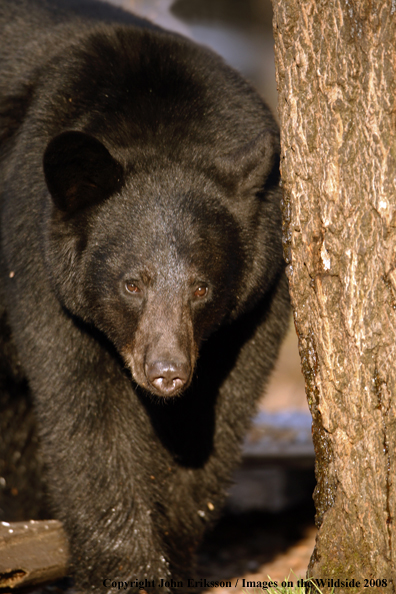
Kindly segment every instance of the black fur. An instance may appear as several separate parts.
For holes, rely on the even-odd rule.
[[[1,277],[0,281],[1,349],[1,509],[4,519],[17,519],[22,513],[42,518],[42,466],[53,512],[63,522],[70,541],[72,569],[78,588],[105,590],[102,579],[185,579],[191,576],[192,557],[206,527],[218,515],[230,477],[240,455],[240,444],[277,354],[288,321],[288,295],[282,257],[278,178],[279,143],[277,126],[266,105],[245,81],[211,52],[110,6],[89,2],[51,2],[36,0],[2,0],[0,7],[0,113]],[[35,488],[30,506],[18,496],[22,484],[29,483]],[[36,427],[28,402],[32,396],[41,446],[38,454]]]

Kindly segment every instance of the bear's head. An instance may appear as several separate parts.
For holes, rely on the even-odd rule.
[[[44,171],[47,188],[51,197],[46,219],[46,260],[53,287],[62,305],[73,315],[103,332],[116,348],[138,385],[157,396],[173,396],[182,393],[191,382],[200,346],[221,324],[230,322],[257,301],[271,284],[275,269],[271,249],[279,257],[279,207],[270,190],[266,196],[263,187],[276,166],[273,132],[259,134],[254,141],[221,157],[216,157],[205,167],[197,160],[186,158],[181,162],[146,148],[144,157],[137,160],[109,150],[101,140],[81,131],[67,131],[58,135],[49,142],[44,155]],[[276,218],[275,222],[268,219],[265,208]]]

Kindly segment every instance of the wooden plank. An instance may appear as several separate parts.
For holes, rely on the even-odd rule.
[[[61,523],[55,520],[37,521],[32,521],[14,523],[0,522],[0,588],[12,588],[53,581],[67,575],[68,569],[68,544]]]

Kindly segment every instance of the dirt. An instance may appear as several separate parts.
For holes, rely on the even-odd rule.
[[[213,532],[208,535],[199,555],[199,561],[197,575],[209,581],[231,581],[231,587],[217,587],[206,589],[207,593],[212,592],[217,594],[247,592],[246,585],[248,581],[264,581],[275,580],[279,584],[286,578],[296,583],[297,578],[304,578],[315,541],[316,530],[313,523],[314,510],[312,502],[306,501],[298,507],[287,511],[275,514],[255,512],[239,515],[225,515]]]

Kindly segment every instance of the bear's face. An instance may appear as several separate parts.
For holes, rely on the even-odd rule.
[[[62,304],[72,313],[102,331],[114,345],[139,385],[154,394],[161,396],[179,395],[190,384],[201,343],[233,312],[244,292],[242,274],[244,255],[238,224],[223,205],[222,190],[200,172],[183,170],[175,163],[152,165],[150,172],[133,170],[128,173],[110,155],[103,145],[91,137],[76,131],[60,135],[49,145],[44,160],[44,171],[53,202],[47,246],[47,260],[54,288]]]

